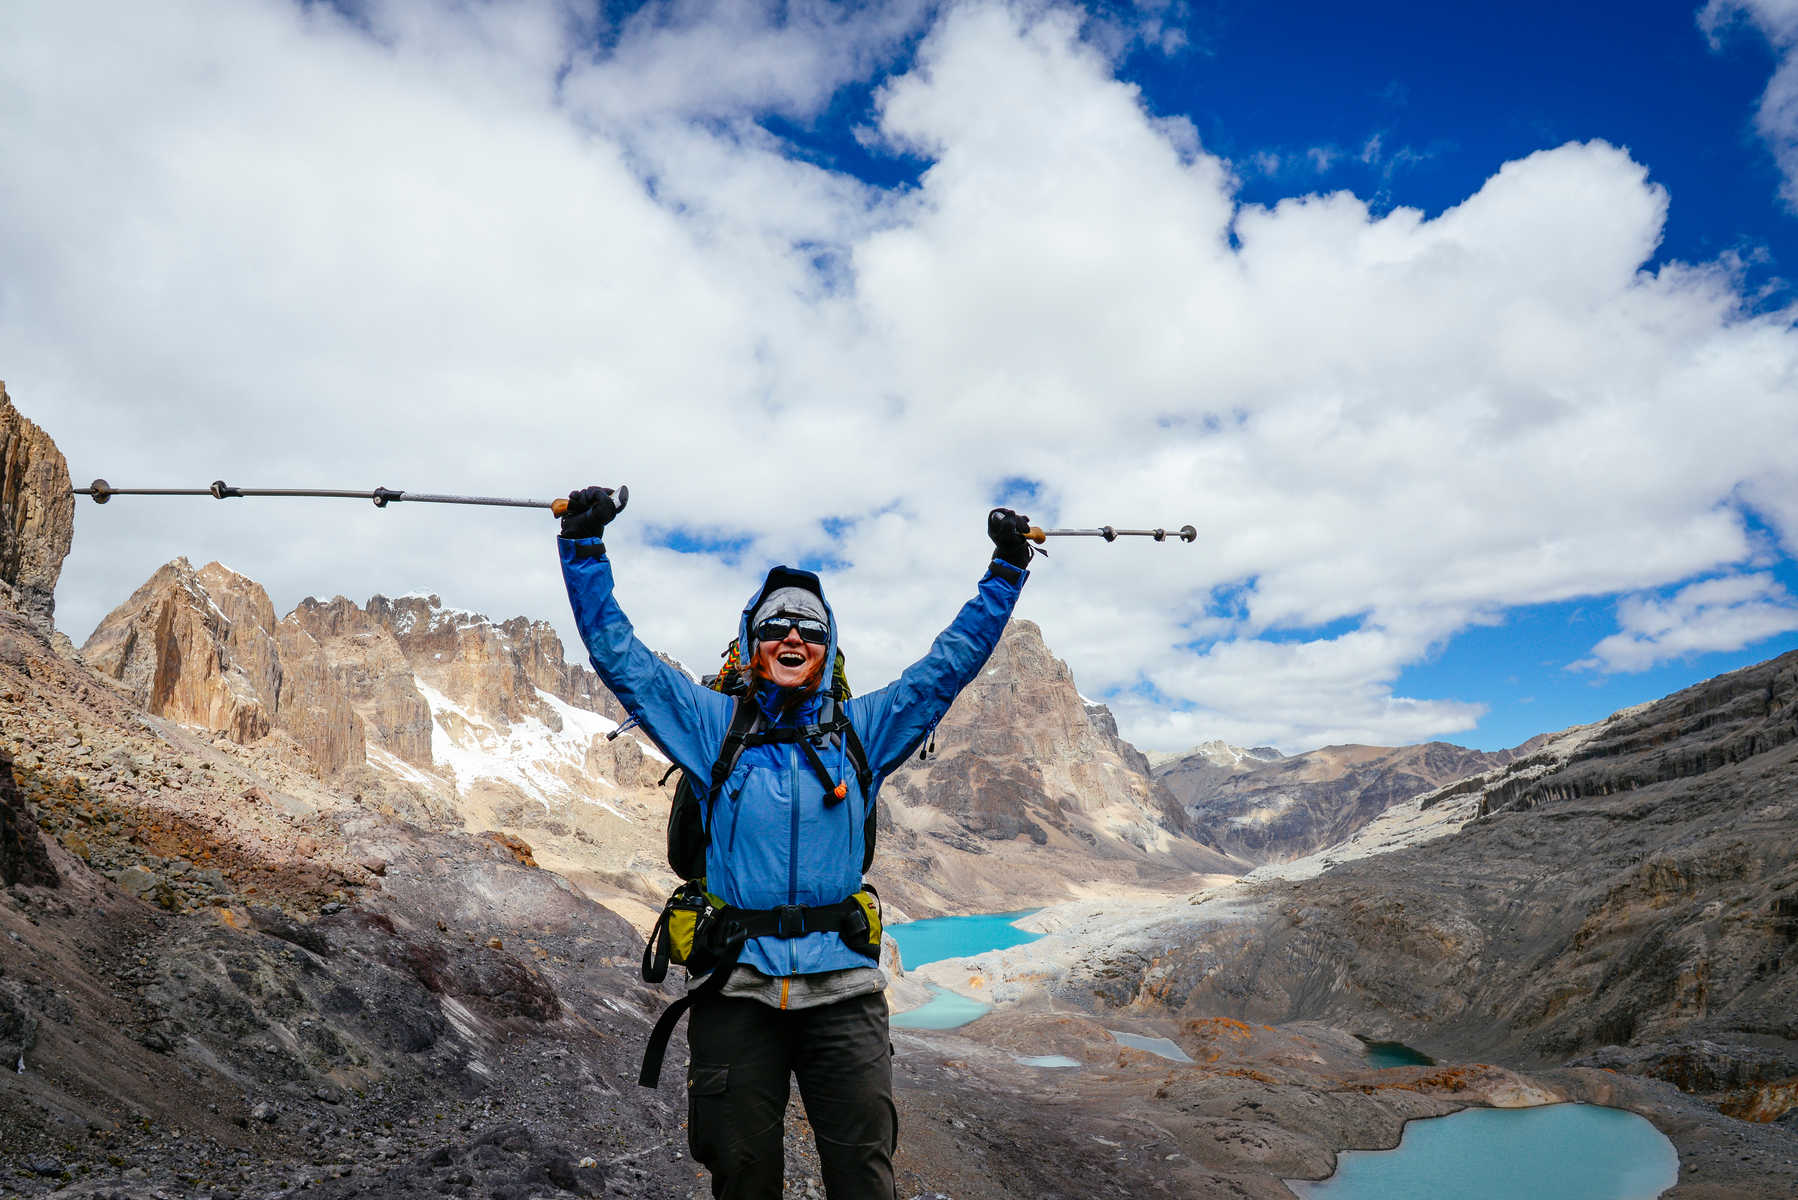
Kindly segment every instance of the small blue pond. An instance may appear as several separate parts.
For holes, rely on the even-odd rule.
[[[1399,1148],[1389,1151],[1346,1151],[1339,1155],[1337,1172],[1324,1182],[1286,1181],[1300,1200],[1432,1200],[1450,1195],[1458,1200],[1651,1200],[1678,1181],[1678,1156],[1670,1141],[1643,1117],[1621,1110],[1574,1103],[1522,1109],[1470,1109],[1441,1118],[1414,1121],[1406,1126]]]
[[[903,1028],[945,1030],[959,1028],[991,1012],[991,1006],[930,984],[931,1000],[916,1008],[893,1014],[890,1019],[891,1026]]]
[[[1366,1058],[1370,1066],[1381,1069],[1397,1067],[1436,1065],[1433,1058],[1403,1043],[1392,1041],[1375,1041],[1363,1039]]]
[[[1195,1061],[1170,1039],[1158,1037],[1139,1035],[1117,1030],[1107,1030],[1119,1044],[1150,1052],[1175,1062],[1191,1063]]]
[[[1070,1069],[1082,1066],[1080,1061],[1072,1057],[1061,1055],[1021,1056],[1017,1061],[1022,1065],[1043,1069]]]

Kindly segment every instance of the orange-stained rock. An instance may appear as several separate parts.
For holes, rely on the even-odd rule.
[[[74,503],[66,461],[50,436],[18,412],[0,381],[0,582],[6,585],[16,606],[46,632],[53,628],[54,590],[73,537]]]

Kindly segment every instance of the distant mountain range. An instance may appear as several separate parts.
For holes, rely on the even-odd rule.
[[[185,559],[166,564],[103,620],[80,650],[83,658],[148,712],[286,756],[297,765],[414,819],[477,831],[490,828],[522,838],[542,861],[641,922],[674,881],[661,859],[668,762],[640,730],[612,738],[626,714],[589,668],[566,663],[562,644],[548,623],[520,618],[500,622],[445,606],[437,596],[373,597],[365,604],[307,599],[278,619],[262,586],[216,562],[196,569]],[[1145,758],[1120,738],[1108,711],[1081,701],[1068,668],[1049,653],[1033,623],[1013,622],[992,660],[935,732],[933,753],[902,766],[883,791],[881,860],[875,876],[901,908],[928,915],[993,898],[1012,904],[1056,899],[1073,880],[1177,878],[1193,871],[1238,874],[1251,865],[1204,843],[1171,793],[1151,778]]]
[[[1291,860],[1348,839],[1392,805],[1458,780],[1526,757],[1551,735],[1540,735],[1514,750],[1483,752],[1440,742],[1394,748],[1355,745],[1333,746],[1288,757],[1268,747],[1245,749],[1214,740],[1155,766],[1152,773],[1186,808],[1196,835],[1228,852],[1256,864]]]

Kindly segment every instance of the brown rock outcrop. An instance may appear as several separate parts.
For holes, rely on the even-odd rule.
[[[479,614],[444,608],[439,597],[411,595],[392,599],[378,595],[371,598],[363,611],[370,620],[391,633],[418,678],[502,727],[533,716],[557,730],[561,719],[536,695],[539,689],[565,702],[593,710],[614,720],[623,720],[622,709],[590,669],[564,662],[564,646],[549,623],[517,617],[498,624]]]
[[[271,713],[279,694],[279,672],[273,636],[273,611],[264,592],[260,605],[241,588],[228,589],[223,598],[243,621],[266,620],[264,627],[240,630],[212,596],[188,560],[182,558],[166,564],[98,625],[80,651],[90,666],[124,683],[137,701],[153,714],[225,733],[242,745],[266,736],[272,727]],[[235,650],[245,650],[245,662],[239,664]]]
[[[293,736],[324,774],[365,761],[363,725],[318,643],[298,624],[277,623],[267,592],[259,584],[215,562],[197,571],[184,558],[167,564],[100,623],[81,650],[84,658],[96,669],[126,684],[135,699],[152,714],[222,732],[240,744],[252,743],[279,727]]]
[[[327,654],[315,639],[290,617],[279,624],[277,634],[282,671],[280,695],[276,711],[277,725],[292,734],[308,752],[321,773],[331,774],[366,761],[365,725],[343,687]]]
[[[47,632],[53,627],[54,590],[73,538],[74,502],[66,461],[51,438],[17,411],[0,381],[0,581],[10,588],[16,607]]]

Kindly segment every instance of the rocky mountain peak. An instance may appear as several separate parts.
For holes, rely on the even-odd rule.
[[[968,833],[996,841],[1025,836],[1039,845],[1066,840],[1085,846],[1103,845],[1123,853],[1164,849],[1187,832],[1186,820],[1171,796],[1150,778],[1147,760],[1118,736],[1109,710],[1081,698],[1070,669],[1047,649],[1037,624],[1014,618],[981,675],[962,692],[935,733],[935,756],[908,764],[893,775],[888,790],[904,804],[948,814]]]
[[[185,557],[164,565],[98,625],[80,651],[90,666],[124,684],[128,693],[151,714],[221,732],[240,745],[258,741],[279,728],[294,738],[321,772],[327,775],[364,761],[364,738],[361,720],[333,682],[330,668],[317,641],[295,622],[279,622],[263,586],[216,561],[196,570]]]
[[[0,381],[0,580],[16,607],[47,633],[53,628],[54,590],[72,541],[75,505],[66,461],[50,436],[19,413]]]

